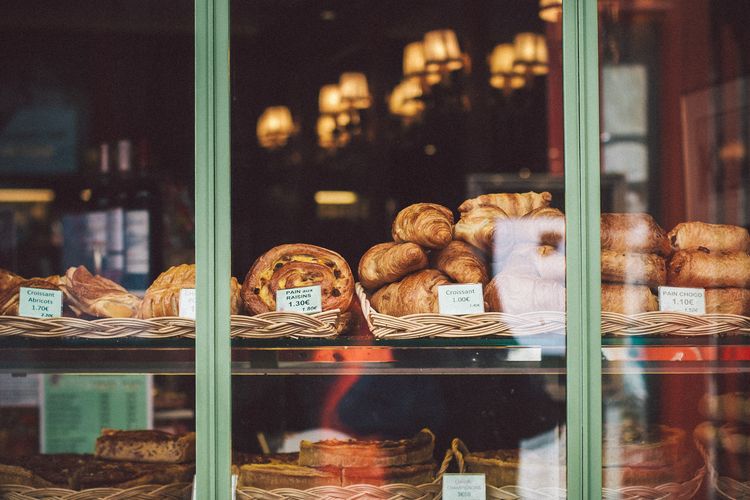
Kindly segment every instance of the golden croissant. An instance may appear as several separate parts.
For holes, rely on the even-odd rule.
[[[439,313],[438,298],[438,286],[452,284],[446,275],[439,271],[431,269],[426,269],[412,274],[397,282],[385,286],[373,294],[371,302],[376,311],[393,316],[402,316],[419,313]]]
[[[477,283],[486,284],[488,280],[488,270],[482,255],[470,245],[462,241],[452,241],[448,246],[432,254],[432,260],[434,267],[444,273],[457,283]]]
[[[358,270],[360,283],[367,289],[375,289],[385,284],[395,282],[410,273],[428,267],[428,255],[419,245],[410,242],[404,243],[387,242],[375,245],[364,254],[360,260]]]
[[[547,192],[538,193],[534,192],[528,192],[526,193],[498,193],[481,195],[475,198],[464,201],[459,207],[459,212],[464,213],[469,212],[479,207],[494,207],[502,209],[509,217],[521,217],[534,210],[543,207],[548,207],[552,199],[551,193]]]
[[[498,223],[503,224],[503,227],[507,227],[507,214],[500,208],[487,206],[489,207],[479,207],[467,213],[463,213],[454,228],[454,238],[470,244],[486,253],[491,254],[493,251],[493,245]]]
[[[453,213],[447,208],[438,204],[428,203],[418,203],[406,207],[397,214],[392,226],[392,237],[396,243],[412,242],[427,248],[436,249],[445,247],[452,239]]]

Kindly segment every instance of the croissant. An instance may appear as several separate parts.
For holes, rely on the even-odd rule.
[[[459,240],[466,242],[487,253],[493,253],[493,243],[495,239],[496,228],[498,223],[503,224],[503,227],[507,227],[506,233],[511,230],[510,226],[507,226],[508,218],[507,214],[500,208],[488,206],[489,207],[480,207],[466,213],[463,213],[454,228],[454,237]]]
[[[185,289],[196,288],[196,269],[195,264],[183,264],[172,267],[160,274],[147,290],[145,294],[137,316],[144,319],[179,315],[180,290]],[[236,278],[231,277],[230,284],[230,314],[239,314],[242,303],[239,284]]]
[[[446,275],[439,271],[431,269],[426,269],[412,274],[397,282],[385,286],[373,294],[371,302],[376,311],[393,316],[402,316],[419,313],[439,313],[438,298],[438,286],[452,284]]]
[[[427,267],[428,263],[427,253],[418,245],[414,243],[399,243],[389,242],[375,245],[366,252],[360,260],[358,270],[360,282],[366,289],[375,289],[385,284],[395,282],[410,273]]]
[[[642,285],[612,284],[601,284],[601,311],[612,312],[623,314],[634,314],[659,310],[657,299],[648,286]]]
[[[24,279],[20,276],[7,270],[0,268],[0,293],[14,286]]]
[[[249,271],[242,286],[241,294],[246,310],[253,314],[258,314],[276,310],[276,290],[320,285],[323,311],[335,309],[346,311],[352,302],[354,285],[354,278],[348,264],[340,254],[324,248],[307,244],[285,244],[273,248],[258,258]]]
[[[140,298],[130,293],[117,283],[98,275],[94,276],[83,266],[69,268],[66,273],[64,283],[62,287],[68,305],[79,315],[84,314],[102,318],[127,318],[136,317],[141,302]]]
[[[750,252],[750,235],[747,229],[739,226],[706,223],[700,222],[685,222],[679,224],[668,233],[668,238],[674,251],[696,249],[702,247],[714,251],[739,251]]]
[[[554,247],[546,245],[540,246],[524,244],[515,247],[509,257],[500,267],[505,274],[542,279],[543,280],[555,281],[565,285],[566,279],[566,269],[565,254],[556,251]]]
[[[479,283],[486,284],[488,280],[488,272],[487,267],[482,256],[470,245],[461,241],[452,241],[447,247],[432,254],[432,258],[433,266],[448,276],[454,281],[458,283]]]
[[[643,284],[654,288],[666,284],[666,264],[664,258],[656,254],[614,252],[609,250],[603,250],[601,254],[601,281],[616,283]]]
[[[552,195],[548,192],[537,193],[535,192],[528,192],[526,193],[508,193],[486,194],[464,201],[459,207],[459,212],[464,213],[469,212],[479,207],[494,207],[502,209],[509,217],[520,217],[525,215],[533,210],[543,207],[548,207],[552,199]]]
[[[31,278],[33,279],[16,281],[15,284],[1,291],[0,292],[0,315],[11,316],[17,316],[19,313],[19,292],[21,287],[51,290],[61,290],[58,286],[43,279],[37,278]]]
[[[493,278],[485,288],[484,297],[486,311],[511,313],[516,314],[545,311],[565,311],[566,299],[566,291],[565,286],[557,282],[538,278],[521,276],[507,273],[500,273]]]
[[[557,247],[561,245],[565,239],[565,217],[562,211],[558,209],[549,207],[541,207],[533,210],[515,222],[514,227],[514,234],[516,242],[527,242],[534,243],[538,245],[546,245]]]
[[[734,314],[739,315],[750,316],[750,289],[736,288],[710,288],[705,290],[705,303],[706,313]]]
[[[750,255],[744,252],[713,252],[704,248],[699,250],[685,250],[676,252],[668,264],[667,277],[667,283],[673,286],[711,288],[750,288]]]
[[[669,256],[671,252],[671,247],[663,230],[650,215],[643,213],[606,213],[601,215],[601,249],[617,252],[655,253],[664,256]]]
[[[437,249],[445,247],[452,240],[452,226],[454,221],[452,212],[446,207],[431,203],[417,203],[402,209],[397,215],[392,226],[392,236],[396,243],[412,242],[431,249]]]

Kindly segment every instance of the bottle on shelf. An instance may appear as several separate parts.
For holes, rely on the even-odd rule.
[[[125,269],[123,284],[127,289],[134,293],[140,293],[145,292],[159,267],[160,255],[160,245],[158,239],[160,232],[160,221],[159,198],[150,169],[150,157],[148,143],[144,140],[138,144],[136,169],[133,175],[126,203],[124,224],[125,236]]]
[[[128,140],[119,140],[117,146],[117,177],[114,183],[117,187],[112,193],[109,207],[107,211],[107,250],[103,275],[116,282],[121,283],[125,272],[125,211],[128,199],[129,186],[132,179],[132,143]]]
[[[107,254],[108,230],[108,211],[110,207],[111,195],[111,174],[109,145],[103,142],[100,146],[98,173],[91,188],[90,197],[87,204],[88,209],[85,215],[86,233],[85,237],[86,247],[86,261],[89,267],[98,274],[104,271]]]

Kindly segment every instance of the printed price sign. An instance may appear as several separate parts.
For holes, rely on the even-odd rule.
[[[453,315],[475,314],[484,312],[484,304],[482,286],[481,284],[460,284],[456,285],[443,285],[438,287],[438,299],[439,310],[440,314]]]
[[[485,474],[460,474],[448,473],[443,475],[443,487],[442,496],[444,500],[486,500],[486,491]]]
[[[50,318],[62,316],[62,291],[21,287],[19,293],[19,315],[24,317],[45,318]]]
[[[183,318],[194,319],[196,318],[196,292],[194,288],[186,289],[180,289],[179,306],[179,316]]]
[[[318,284],[313,286],[287,289],[276,291],[276,311],[298,312],[308,314],[322,312],[321,288]]]
[[[705,290],[702,288],[688,288],[661,286],[659,288],[659,303],[660,311],[681,312],[695,314],[705,314]]]

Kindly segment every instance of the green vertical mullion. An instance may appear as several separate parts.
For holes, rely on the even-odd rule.
[[[196,393],[197,467],[196,499],[223,500],[231,498],[229,475],[231,464],[230,449],[231,399],[229,317],[229,155],[228,0],[195,0],[195,168],[197,293],[196,350]]]
[[[602,430],[601,382],[600,271],[600,216],[598,52],[597,0],[565,0],[563,11],[563,65],[564,99],[567,243],[566,247],[568,267],[567,286],[568,335],[567,364],[567,421],[568,425],[567,448],[568,497],[574,499],[601,499],[601,440]]]

